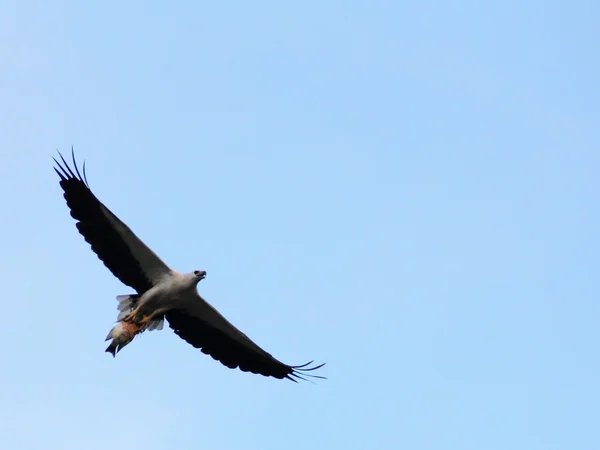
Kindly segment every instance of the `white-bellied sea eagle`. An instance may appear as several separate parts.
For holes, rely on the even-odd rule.
[[[88,185],[84,162],[82,176],[77,166],[72,148],[73,170],[59,152],[62,164],[53,158],[57,165],[54,169],[59,176],[65,199],[78,230],[107,268],[122,282],[135,290],[136,294],[117,296],[119,312],[116,323],[105,340],[113,339],[106,350],[114,356],[140,333],[147,330],[162,329],[165,318],[176,334],[194,347],[230,368],[281,379],[285,378],[295,381],[305,376],[325,378],[307,373],[325,365],[311,366],[312,362],[299,366],[290,366],[279,361],[261,348],[228,321],[198,294],[197,285],[206,275],[206,271],[196,270],[190,273],[181,273],[169,267],[93,194]]]

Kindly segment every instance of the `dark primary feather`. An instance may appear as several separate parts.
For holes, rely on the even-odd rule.
[[[111,224],[103,210],[110,211],[96,197],[90,190],[85,172],[85,162],[83,168],[83,177],[79,172],[72,149],[74,172],[69,166],[61,154],[59,154],[63,164],[54,159],[58,167],[54,169],[61,179],[60,184],[64,192],[64,197],[71,212],[71,216],[78,221],[76,225],[79,232],[90,245],[99,258],[115,277],[141,294],[152,287],[152,283],[145,275],[123,239]]]
[[[200,319],[187,315],[184,311],[172,310],[165,315],[170,326],[177,335],[196,348],[207,354],[227,367],[233,369],[238,368],[243,371],[266,376],[270,376],[280,379],[286,378],[295,382],[299,379],[305,380],[304,376],[314,378],[325,378],[323,377],[305,373],[321,368],[324,364],[313,367],[308,367],[312,362],[299,366],[291,366],[281,363],[266,352],[260,353],[243,345]]]

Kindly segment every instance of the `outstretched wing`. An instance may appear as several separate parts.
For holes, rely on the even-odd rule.
[[[136,290],[140,295],[159,282],[164,277],[171,273],[171,269],[131,231],[129,227],[125,224],[97,199],[95,195],[90,190],[85,172],[85,162],[83,168],[83,177],[79,172],[72,149],[74,172],[59,152],[62,164],[54,159],[59,168],[54,168],[60,179],[60,185],[64,192],[64,197],[71,212],[72,217],[77,220],[76,226],[79,232],[90,245],[92,249],[104,264],[120,281]]]
[[[314,378],[325,378],[320,376],[312,375],[307,373],[323,366],[323,364],[309,368],[312,361],[301,366],[289,366],[279,361],[262,349],[229,322],[216,310],[195,292],[186,303],[185,309],[170,310],[166,315],[167,321],[176,334],[193,346],[229,368],[233,369],[238,368],[243,371],[281,379],[286,378],[291,380],[302,379],[306,376]]]

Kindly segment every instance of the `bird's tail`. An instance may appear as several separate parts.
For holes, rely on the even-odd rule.
[[[136,294],[129,295],[118,295],[116,298],[118,302],[117,308],[119,312],[117,317],[117,321],[121,321],[124,317],[135,309],[139,300],[140,296]]]
[[[119,312],[117,317],[117,321],[120,321],[130,313],[138,306],[138,302],[141,296],[137,294],[132,294],[128,295],[120,295],[116,297],[118,302],[117,310],[118,308]],[[154,320],[150,321],[144,329],[148,331],[157,330],[162,330],[164,323],[164,316],[161,315]]]

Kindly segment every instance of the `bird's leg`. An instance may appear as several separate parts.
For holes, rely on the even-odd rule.
[[[125,316],[122,320],[124,322],[139,324],[140,324],[140,320],[138,318],[141,314],[141,305],[138,305],[135,309]],[[142,315],[142,319],[143,321],[143,317]]]
[[[152,314],[145,316],[141,313],[140,309],[141,305],[136,307],[133,311],[123,318],[122,322],[132,323],[140,327],[140,328],[144,328],[150,321],[155,314]]]
[[[141,327],[145,327],[150,321],[152,319],[153,315],[148,315],[143,317],[142,318],[139,322],[138,322]]]

